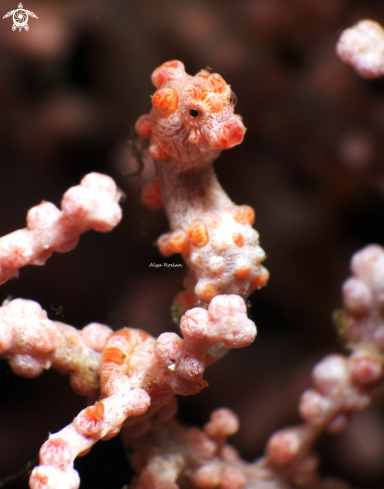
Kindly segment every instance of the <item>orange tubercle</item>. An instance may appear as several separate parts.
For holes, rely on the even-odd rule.
[[[215,148],[220,149],[226,149],[231,148],[239,144],[243,141],[245,132],[246,130],[244,126],[240,121],[236,120],[232,120],[224,124],[218,129],[217,134],[217,140],[214,145]]]
[[[251,271],[251,267],[249,266],[245,266],[238,268],[235,272],[234,276],[236,280],[244,280],[249,275]]]
[[[138,119],[135,125],[135,129],[138,135],[143,138],[148,139],[150,138],[152,131],[152,126],[151,119],[149,114],[145,114]]]
[[[170,250],[174,253],[186,253],[188,252],[189,244],[185,232],[181,230],[174,232],[170,234],[169,239],[169,246]]]
[[[207,88],[203,86],[200,84],[191,84],[186,88],[186,92],[195,102],[199,102],[204,100],[207,96],[208,92]]]
[[[179,97],[177,92],[174,88],[168,87],[166,88],[162,88],[156,91],[152,98],[152,104],[163,112],[170,114],[174,112],[177,109],[179,101]]]
[[[74,425],[79,433],[85,436],[94,436],[98,434],[102,429],[104,422],[104,403],[101,401],[95,403],[95,405],[88,407],[77,416],[74,421]]]
[[[151,78],[152,82],[156,88],[158,88],[169,80],[173,80],[185,75],[185,71],[183,63],[177,60],[173,60],[164,63],[153,72]]]
[[[241,247],[244,245],[244,239],[243,235],[239,232],[235,232],[234,234],[233,232],[232,238],[235,245],[236,243],[236,246]]]
[[[157,241],[157,245],[161,254],[164,256],[170,256],[174,253],[171,248],[169,242],[170,233],[166,233],[159,237]]]
[[[189,241],[195,246],[200,248],[206,245],[209,239],[207,228],[203,220],[197,219],[190,224],[187,230],[187,236]]]
[[[226,89],[227,84],[226,83],[224,79],[219,74],[215,73],[213,73],[213,74],[209,76],[208,83],[215,93],[223,93]]]
[[[207,302],[217,295],[220,294],[220,287],[212,283],[209,283],[204,286],[197,294],[200,299]]]
[[[260,288],[264,286],[268,281],[269,277],[269,273],[267,269],[262,266],[260,266],[260,274],[254,279],[253,280],[250,285],[250,290],[251,292]]]
[[[147,183],[142,189],[141,196],[141,200],[148,209],[153,210],[157,210],[164,207],[160,186],[157,180]]]
[[[105,349],[103,356],[102,363],[113,363],[119,365],[123,365],[126,359],[126,354],[122,352],[119,348],[114,347],[110,347]]]
[[[103,419],[104,415],[104,406],[103,402],[96,402],[94,406],[91,406],[85,409],[85,413],[88,418],[93,420],[96,421]]]
[[[253,224],[255,220],[255,213],[252,207],[251,207],[247,205],[244,205],[240,206],[235,206],[231,211],[234,220],[238,223],[244,225],[246,224],[253,225]]]

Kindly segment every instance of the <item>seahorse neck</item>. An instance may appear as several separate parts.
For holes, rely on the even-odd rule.
[[[196,218],[202,214],[216,211],[233,205],[233,204],[222,188],[217,179],[213,166],[213,162],[184,170],[182,163],[175,161],[162,161],[160,160],[156,162],[157,172],[165,206],[165,210],[170,223],[171,231],[175,229],[182,228],[191,220]]]

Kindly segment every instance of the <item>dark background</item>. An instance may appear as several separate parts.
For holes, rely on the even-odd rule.
[[[91,170],[111,174],[126,194],[123,222],[111,234],[87,233],[71,254],[55,254],[44,267],[29,267],[1,287],[0,298],[21,297],[39,301],[52,319],[59,319],[80,328],[92,321],[102,322],[116,329],[125,326],[141,327],[157,337],[160,332],[174,330],[169,311],[174,293],[179,290],[183,275],[179,268],[148,268],[151,262],[164,263],[153,243],[168,227],[162,211],[150,212],[139,203],[139,178],[123,178],[121,173],[135,169],[127,142],[136,118],[150,109],[151,71],[163,62],[175,58],[183,61],[189,74],[207,66],[223,75],[239,98],[236,111],[241,114],[248,129],[243,145],[222,154],[215,166],[222,184],[236,204],[250,204],[257,210],[256,226],[269,259],[265,263],[272,276],[267,288],[250,296],[250,314],[258,326],[258,338],[250,348],[232,353],[205,373],[210,387],[197,396],[180,400],[180,419],[201,426],[215,407],[228,406],[238,413],[242,427],[232,442],[249,461],[262,454],[265,441],[275,429],[298,422],[297,403],[300,393],[310,385],[310,369],[325,353],[343,350],[331,320],[332,311],[341,305],[340,286],[347,275],[350,255],[369,242],[384,243],[384,171],[383,167],[384,103],[384,81],[363,81],[336,58],[334,50],[339,32],[364,17],[384,22],[384,2],[369,0],[140,0],[49,1],[25,0],[24,6],[40,18],[29,20],[30,31],[12,31],[12,19],[0,19],[0,235],[24,227],[27,209],[44,199],[59,205],[63,192]],[[32,380],[15,377],[3,360],[0,365],[0,477],[14,473],[36,456],[48,433],[60,430],[83,408],[85,400],[72,393],[67,379],[52,371]],[[356,487],[384,488],[384,392],[378,389],[373,406],[355,418],[344,434],[320,439],[323,474],[333,474],[348,480]],[[117,489],[128,483],[130,472],[118,439],[98,443],[87,456],[77,462],[84,489]],[[16,8],[17,0],[2,0],[0,15]],[[27,487],[27,483],[18,481],[13,487]],[[61,305],[64,318],[55,315]]]

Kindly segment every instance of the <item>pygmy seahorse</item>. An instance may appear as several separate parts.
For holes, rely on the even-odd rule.
[[[219,184],[212,165],[222,150],[234,147],[242,142],[246,130],[239,115],[234,114],[236,98],[230,87],[220,75],[203,69],[194,76],[188,75],[180,61],[175,60],[164,63],[153,72],[152,81],[157,90],[152,97],[152,109],[150,113],[139,118],[135,126],[138,135],[149,140],[149,152],[156,164],[157,179],[143,187],[142,201],[153,209],[164,206],[170,225],[170,232],[162,235],[157,242],[161,253],[166,256],[176,253],[181,253],[190,270],[185,280],[186,291],[179,294],[177,299],[183,311],[194,305],[206,306],[215,295],[236,293],[245,298],[253,291],[266,284],[269,274],[261,264],[266,255],[259,245],[259,235],[252,227],[255,216],[253,209],[245,205],[236,205],[232,202]]]

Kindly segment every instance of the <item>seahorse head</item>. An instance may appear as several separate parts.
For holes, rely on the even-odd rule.
[[[152,109],[150,115],[150,154],[156,159],[176,161],[187,165],[194,165],[211,161],[217,157],[222,149],[228,149],[242,142],[246,130],[239,115],[234,114],[234,109],[236,98],[230,87],[220,75],[206,70],[202,70],[192,77],[185,72],[184,65],[180,61],[174,60],[163,64],[152,73],[152,81],[157,89],[152,98]]]

